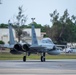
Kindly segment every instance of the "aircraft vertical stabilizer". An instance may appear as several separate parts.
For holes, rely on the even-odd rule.
[[[12,24],[11,23],[7,23],[9,24],[9,37],[10,45],[14,45],[15,43],[14,37],[12,29]]]
[[[35,30],[34,24],[32,22],[32,44],[33,46],[37,46],[38,44],[38,43]]]

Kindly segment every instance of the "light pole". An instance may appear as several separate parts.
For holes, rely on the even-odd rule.
[[[34,22],[35,18],[31,18],[32,22]]]

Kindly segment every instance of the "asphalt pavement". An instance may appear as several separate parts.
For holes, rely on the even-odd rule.
[[[76,75],[76,60],[74,59],[60,59],[56,60],[46,60],[46,62],[40,62],[40,60],[28,60],[25,62],[24,62],[21,60],[0,60],[0,75],[9,75],[7,74],[12,75],[20,75],[18,74],[23,75]]]

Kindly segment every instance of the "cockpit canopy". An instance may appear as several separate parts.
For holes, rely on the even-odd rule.
[[[40,41],[43,43],[46,43],[53,44],[52,40],[49,38],[44,38]]]

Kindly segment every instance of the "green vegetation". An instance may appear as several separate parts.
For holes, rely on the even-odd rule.
[[[53,13],[50,13],[50,14],[52,25],[51,29],[49,30],[50,34],[50,36],[48,32],[47,32],[49,37],[53,38],[51,39],[60,44],[63,43],[72,42],[76,42],[76,16],[72,15],[73,16],[70,16],[67,9],[66,9],[61,17],[60,15],[59,17],[59,14],[56,9]]]
[[[16,32],[16,35],[18,39],[18,42],[20,42],[22,33],[23,32],[23,28],[21,26],[25,24],[27,16],[24,15],[23,12],[22,6],[19,6],[18,9],[18,15],[16,17],[17,22],[15,22],[15,27],[14,28]]]
[[[23,54],[19,55],[13,55],[9,53],[5,52],[1,52],[0,55],[0,60],[22,60],[23,58]],[[47,53],[46,58],[47,59],[76,59],[76,54],[67,54],[55,55],[48,55]],[[31,54],[33,55],[27,56],[28,61],[30,59],[40,59],[40,55],[35,54]]]
[[[0,40],[0,44],[5,44],[4,41]]]
[[[1,25],[0,23],[0,28],[8,28],[8,25],[3,23]]]

